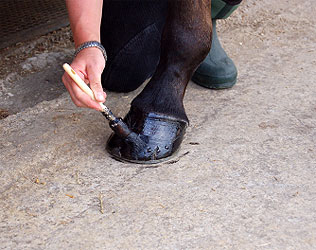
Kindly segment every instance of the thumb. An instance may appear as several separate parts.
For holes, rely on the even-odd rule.
[[[92,90],[94,94],[95,98],[98,102],[105,102],[105,96],[106,96],[103,90],[101,82],[101,72],[99,72],[93,66],[91,67],[87,67],[87,71],[88,77],[90,83],[90,87]]]

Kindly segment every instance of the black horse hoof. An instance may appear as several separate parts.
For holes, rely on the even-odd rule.
[[[124,138],[124,139],[113,133],[107,143],[107,151],[117,160],[143,164],[155,164],[167,160],[178,150],[183,139],[188,122],[184,120],[179,120],[173,117],[157,113],[145,113],[137,108],[132,106],[131,109],[124,119],[124,120],[127,125],[137,136],[137,138]]]

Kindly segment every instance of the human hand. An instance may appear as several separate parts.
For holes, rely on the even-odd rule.
[[[91,47],[93,48],[87,48],[78,53],[78,54],[71,64],[71,66],[82,79],[88,84],[89,84],[94,94],[96,101],[92,100],[87,94],[83,92],[71,78],[67,73],[64,73],[62,80],[69,93],[74,104],[79,107],[84,107],[94,109],[99,111],[103,110],[98,102],[105,102],[106,94],[103,90],[101,83],[101,75],[103,70],[105,66],[105,60],[101,51],[97,48]]]

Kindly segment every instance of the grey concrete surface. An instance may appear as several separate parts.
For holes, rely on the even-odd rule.
[[[221,91],[211,91],[190,83],[185,98],[185,106],[191,123],[180,151],[172,160],[158,165],[148,166],[121,163],[114,160],[104,151],[105,143],[111,132],[104,118],[98,112],[76,108],[66,93],[56,99],[42,102],[0,121],[0,208],[0,249],[243,249],[316,249],[316,82],[316,53],[315,8],[312,4],[312,0],[277,3],[271,0],[259,2],[248,0],[229,20],[221,22],[220,36],[225,47],[239,68],[239,82],[233,89]],[[114,112],[123,116],[128,110],[130,102],[137,93],[123,94],[109,93],[107,104]]]
[[[73,51],[68,49],[61,52],[54,52],[44,53],[27,58],[20,66],[22,70],[33,73],[31,73],[21,76],[15,72],[10,73],[4,79],[0,79],[0,109],[9,111],[9,114],[14,114],[20,112],[41,102],[52,100],[58,97],[63,93],[67,91],[60,79],[63,74],[63,69],[59,66],[64,62],[71,61],[71,56]]]

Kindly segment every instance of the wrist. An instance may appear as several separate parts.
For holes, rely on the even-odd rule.
[[[90,27],[95,27],[90,23],[85,22],[82,20],[80,20],[76,23],[71,25],[72,32],[76,50],[82,43],[89,41],[96,41],[100,42],[100,32],[96,31],[92,28]]]
[[[107,60],[107,54],[105,49],[100,42],[96,41],[88,41],[83,43],[78,46],[75,52],[75,58],[78,54],[78,53],[85,49],[91,48],[95,48],[100,50],[106,62]]]
[[[95,41],[100,42],[100,37],[94,34],[85,34],[85,35],[79,38],[80,37],[74,37],[74,39],[75,49],[76,49],[82,44],[89,41]]]

